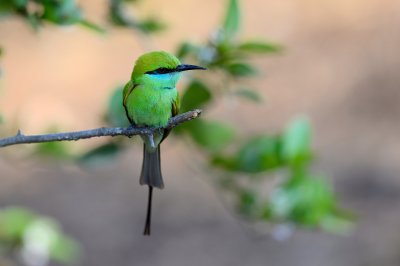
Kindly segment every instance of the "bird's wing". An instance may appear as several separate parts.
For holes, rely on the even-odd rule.
[[[130,116],[127,107],[127,100],[129,96],[132,92],[138,85],[139,84],[135,84],[131,81],[129,81],[125,86],[123,92],[123,104],[125,111],[126,115],[128,119],[131,124],[134,124],[133,118],[131,117]]]
[[[180,104],[180,98],[178,94],[177,93],[177,97],[172,101],[171,110],[171,117],[173,117],[179,114]],[[163,137],[161,141],[161,142],[168,136],[171,130],[172,129],[166,129],[165,128]]]
[[[180,98],[178,94],[177,95],[177,96],[173,102],[172,103],[172,108],[171,112],[172,116],[173,117],[177,115],[178,115],[180,107]]]

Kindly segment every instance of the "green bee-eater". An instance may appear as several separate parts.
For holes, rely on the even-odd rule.
[[[163,128],[167,125],[170,118],[177,115],[179,111],[179,96],[176,88],[176,84],[180,77],[182,71],[200,69],[205,69],[205,68],[193,65],[181,64],[178,58],[164,51],[153,51],[145,54],[139,57],[136,62],[131,76],[131,80],[125,85],[123,93],[123,104],[127,117],[132,125],[141,126],[150,126]],[[143,160],[140,178],[140,185],[149,185],[149,191],[147,213],[144,234],[149,236],[150,232],[152,195],[152,190],[154,186],[160,189],[164,187],[160,163],[160,143],[169,135],[169,130],[162,129],[151,135],[142,136],[144,143]]]

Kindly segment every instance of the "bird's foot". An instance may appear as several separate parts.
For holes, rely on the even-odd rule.
[[[152,133],[148,135],[149,140],[151,148],[154,148],[155,150],[156,146],[154,140],[154,136]]]

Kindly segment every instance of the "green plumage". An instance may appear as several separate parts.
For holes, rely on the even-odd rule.
[[[161,80],[151,80],[156,78],[146,78],[149,79],[144,81],[145,77],[140,80],[134,80],[128,83],[125,88],[126,91],[133,90],[126,97],[126,104],[125,104],[128,116],[136,124],[142,126],[148,126],[165,127],[167,124],[169,119],[172,115],[172,105],[178,102],[178,94],[174,84],[171,81],[167,82],[159,78]]]

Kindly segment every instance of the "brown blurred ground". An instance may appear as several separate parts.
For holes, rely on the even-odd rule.
[[[192,165],[183,150],[169,142],[163,150],[163,167],[167,182],[166,190],[156,193],[153,237],[141,237],[146,191],[136,180],[140,165],[140,149],[137,145],[122,155],[120,161],[102,168],[88,170],[72,166],[21,159],[15,160],[9,151],[0,160],[1,179],[0,198],[1,205],[22,204],[58,218],[65,226],[67,231],[76,237],[87,250],[81,265],[267,265],[329,266],[346,265],[353,266],[400,266],[400,214],[399,210],[400,188],[399,170],[400,64],[400,2],[395,0],[317,1],[313,0],[283,1],[244,0],[244,37],[260,36],[283,43],[287,48],[285,54],[256,62],[264,69],[265,75],[255,83],[267,100],[267,106],[255,106],[242,103],[235,109],[225,105],[214,112],[246,127],[245,132],[278,131],[296,114],[305,113],[311,118],[315,131],[314,144],[320,156],[314,170],[332,175],[343,205],[359,214],[358,226],[350,236],[335,236],[301,230],[286,242],[277,242],[269,236],[257,237],[250,233],[224,209],[207,177]],[[77,28],[62,30],[50,26],[36,35],[19,20],[0,24],[0,42],[6,50],[2,63],[0,111],[11,124],[18,123],[25,133],[41,132],[54,124],[64,130],[100,126],[105,103],[114,86],[128,79],[135,57],[143,52],[143,44],[129,31],[115,30],[103,37]],[[143,12],[156,13],[170,23],[169,31],[152,39],[153,47],[171,51],[181,39],[203,40],[219,20],[223,5],[214,1],[173,1],[149,0],[142,3]],[[104,7],[93,0],[84,2],[86,8],[95,8],[89,16],[98,21],[104,13]],[[257,112],[263,120],[244,118]],[[188,161],[183,166],[177,163]]]

